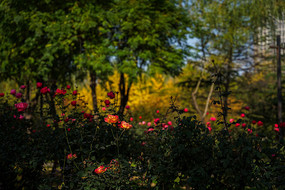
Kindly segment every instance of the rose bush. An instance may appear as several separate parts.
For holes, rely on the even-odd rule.
[[[223,128],[223,124],[216,117],[211,117],[205,126],[194,116],[189,116],[188,109],[181,109],[171,104],[169,110],[176,114],[176,118],[168,118],[161,113],[151,121],[144,121],[142,116],[134,118],[129,106],[125,115],[118,115],[118,105],[116,101],[114,92],[109,92],[104,100],[100,100],[100,108],[95,112],[88,110],[81,94],[70,86],[65,89],[50,90],[48,86],[43,87],[42,83],[36,84],[41,103],[34,105],[25,102],[24,92],[27,88],[20,87],[21,98],[17,98],[15,89],[12,94],[6,93],[0,96],[0,169],[0,188],[7,189],[149,189],[178,189],[183,187],[197,189],[235,189],[254,188],[261,189],[282,188],[284,184],[284,144],[266,136],[263,132],[263,121],[254,122],[249,119],[247,114],[243,114],[237,119],[229,119],[228,128]],[[272,134],[276,136],[279,132],[279,128],[285,125],[281,124],[272,127]]]

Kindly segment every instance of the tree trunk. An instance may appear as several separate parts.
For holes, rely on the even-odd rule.
[[[93,108],[94,112],[97,112],[98,111],[97,98],[96,88],[97,86],[96,80],[97,80],[96,72],[90,72],[91,81],[90,86],[92,93]]]
[[[120,94],[120,107],[118,113],[120,115],[122,115],[124,112],[125,107],[127,104],[129,96],[130,89],[132,84],[132,82],[129,82],[129,84],[126,88],[125,78],[124,73],[121,73],[120,76],[119,88]]]
[[[229,51],[228,58],[228,63],[226,69],[226,79],[225,79],[226,81],[224,87],[225,87],[224,104],[223,115],[224,113],[224,120],[227,121],[228,109],[228,101],[229,91],[231,79],[230,80],[231,75],[231,71],[232,67],[231,69],[232,59],[232,53],[233,55],[232,46]]]

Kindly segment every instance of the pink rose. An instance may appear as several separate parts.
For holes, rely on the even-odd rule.
[[[150,127],[151,126],[151,122],[148,122],[147,125],[148,126]]]
[[[16,90],[14,89],[12,89],[10,93],[10,94],[15,95],[16,94]]]
[[[229,122],[232,123],[234,122],[234,119],[230,119]]]
[[[189,110],[186,108],[184,108],[184,112],[188,112]]]
[[[22,85],[21,84],[20,89],[25,89],[26,87],[26,85]]]
[[[245,114],[243,113],[240,115],[243,119],[245,116]]]
[[[15,104],[15,106],[18,110],[20,112],[21,111],[25,111],[28,106],[28,103],[22,102],[20,103]]]
[[[210,120],[212,121],[216,121],[216,118],[215,117],[211,117]]]
[[[22,97],[22,93],[16,93],[15,97],[17,98],[21,98]]]

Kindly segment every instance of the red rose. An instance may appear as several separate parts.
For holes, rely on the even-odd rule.
[[[107,96],[111,99],[114,99],[115,98],[115,94],[111,91],[108,93],[107,92]]]
[[[76,101],[72,101],[71,104],[72,106],[76,106]]]
[[[246,110],[250,110],[250,107],[249,106],[245,106],[244,109]]]
[[[107,107],[110,103],[110,101],[109,100],[105,100],[104,102],[106,105]]]
[[[253,119],[252,124],[256,124],[256,121],[254,120]]]
[[[243,119],[245,116],[245,114],[243,113],[240,115]]]
[[[189,110],[186,108],[184,108],[184,112],[188,112]]]
[[[234,126],[239,127],[240,125],[240,123],[236,123],[236,125]]]
[[[73,91],[72,95],[73,93],[73,95],[77,95],[77,91],[75,91],[77,90]]]
[[[257,124],[259,126],[263,126],[263,122],[262,121],[258,121]]]
[[[243,128],[247,126],[246,125],[244,122],[242,125]]]
[[[159,110],[157,110],[156,113],[159,113]]]
[[[16,93],[15,97],[17,98],[21,98],[22,97],[22,93]]]
[[[0,93],[0,97],[4,97],[4,93]]]
[[[130,109],[130,106],[128,105],[124,108],[129,109]]]
[[[69,89],[72,87],[69,85],[68,84],[66,88]]]
[[[131,123],[133,120],[132,116],[130,119]]]
[[[40,90],[40,91],[42,94],[46,94],[50,92],[50,89],[47,87],[45,87]]]
[[[20,103],[15,104],[16,109],[18,109],[19,113],[21,111],[25,111],[28,106],[28,103],[22,102]]]
[[[155,120],[154,118],[154,123],[157,124],[161,121],[159,120],[161,119],[157,118]]]
[[[36,84],[37,88],[41,88],[42,87],[42,83],[41,82],[37,82]]]

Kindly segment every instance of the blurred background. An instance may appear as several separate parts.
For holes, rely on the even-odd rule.
[[[47,0],[1,0],[0,5],[0,91],[8,95],[11,89],[18,89],[22,84],[27,86],[25,101],[31,103],[39,101],[36,89],[36,82],[41,82],[46,86],[50,86],[52,93],[58,88],[64,88],[69,85],[78,90],[88,103],[90,109],[95,110],[100,108],[100,101],[104,101],[108,91],[119,92],[120,113],[124,112],[128,104],[134,118],[142,116],[144,121],[152,121],[157,115],[157,109],[161,113],[166,113],[172,100],[182,109],[186,108],[204,122],[209,121],[211,117],[216,117],[221,107],[212,103],[219,98],[214,81],[215,74],[222,73],[223,80],[221,87],[224,91],[231,92],[226,101],[230,109],[227,114],[228,118],[234,118],[245,112],[244,107],[249,106],[250,110],[246,112],[247,116],[256,120],[262,120],[268,126],[278,122],[277,113],[277,49],[271,47],[276,45],[276,39],[279,34],[282,48],[285,43],[285,2],[276,0],[191,0],[187,1],[179,0],[152,0],[148,1],[140,0],[82,0],[78,1],[66,0],[57,1]],[[284,63],[285,50],[281,49],[281,63]]]

